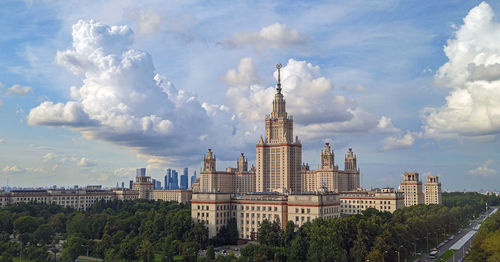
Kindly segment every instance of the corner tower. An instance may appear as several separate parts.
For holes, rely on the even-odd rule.
[[[301,144],[297,136],[294,142],[293,129],[293,117],[288,115],[286,111],[286,103],[282,93],[280,71],[282,64],[277,64],[278,75],[277,92],[274,97],[273,104],[273,111],[265,117],[265,138],[259,140],[256,146],[256,190],[260,192],[276,191],[301,192],[300,169],[301,171]]]

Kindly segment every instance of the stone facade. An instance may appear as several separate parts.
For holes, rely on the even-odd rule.
[[[104,190],[92,188],[85,188],[83,189],[68,189],[30,190],[16,190],[8,192],[0,192],[0,207],[7,206],[5,205],[27,202],[31,202],[51,204],[51,203],[80,210],[86,210],[92,206],[95,202],[103,200],[107,201],[115,199],[122,200],[131,200],[139,198],[138,192],[132,190],[119,188],[110,190]]]
[[[442,203],[441,194],[441,184],[439,180],[438,176],[427,176],[426,179],[427,180],[425,184],[425,195],[424,193],[425,199],[425,204],[440,204]]]
[[[405,206],[411,206],[421,204],[441,204],[441,184],[439,180],[438,176],[427,176],[425,186],[425,191],[422,190],[422,183],[419,179],[419,174],[415,172],[405,172],[403,175],[404,178],[400,185],[400,191],[404,192],[405,200]]]
[[[319,217],[325,218],[340,217],[340,204],[338,194],[333,192],[315,193],[282,194],[274,192],[275,193],[268,193],[238,194],[220,193],[194,193],[192,200],[192,216],[195,221],[203,221],[209,229],[209,237],[215,236],[221,227],[225,226],[233,217],[236,221],[238,230],[241,239],[246,239],[255,240],[257,237],[258,228],[262,221],[267,220],[271,222],[278,221],[283,228],[287,221],[292,221],[298,225],[311,221]]]
[[[397,191],[392,188],[384,188],[380,189],[376,189],[371,191],[360,190],[348,192],[344,192],[340,193],[341,210],[339,211],[344,215],[354,215],[362,213],[365,210],[369,208],[373,208],[379,211],[384,212],[393,212],[396,210],[404,207],[404,197],[403,193]]]
[[[404,200],[405,206],[411,206],[415,205],[424,204],[424,195],[422,189],[422,183],[419,179],[419,173],[413,172],[405,172],[403,175],[404,179],[400,184],[400,191],[404,193]]]

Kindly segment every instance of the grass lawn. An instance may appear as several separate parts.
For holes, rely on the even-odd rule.
[[[456,253],[456,250],[447,250],[445,253],[436,260],[434,261],[437,262],[445,262]]]
[[[32,260],[22,258],[24,259],[20,260],[19,257],[16,257],[12,259],[14,260],[12,261],[17,262],[31,262]]]

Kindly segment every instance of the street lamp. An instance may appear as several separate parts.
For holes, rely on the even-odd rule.
[[[420,238],[415,238],[414,247],[414,256],[416,259],[416,252],[417,254],[416,250],[416,246],[417,242],[419,239]]]
[[[405,247],[402,245],[398,247],[398,252],[397,250],[398,256],[398,262],[400,262],[400,250],[399,252],[400,248]]]
[[[430,233],[428,231],[426,239],[427,241],[426,240],[427,244],[427,247],[426,252],[428,252],[429,248],[429,237]]]

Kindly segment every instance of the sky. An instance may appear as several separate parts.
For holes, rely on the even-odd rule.
[[[161,180],[166,168],[181,169],[186,167],[199,173],[204,154],[210,148],[216,153],[218,170],[235,165],[242,151],[251,163],[255,163],[255,144],[263,133],[265,115],[271,112],[277,78],[276,63],[282,63],[282,86],[288,113],[294,116],[294,132],[302,142],[303,160],[314,169],[319,163],[321,150],[325,142],[333,144],[336,164],[343,170],[343,156],[350,147],[357,154],[362,186],[367,189],[384,186],[397,187],[404,171],[419,172],[421,176],[438,175],[444,190],[500,190],[500,22],[500,2],[460,1],[250,1],[10,1],[0,2],[0,185],[31,187],[101,184],[111,186],[134,179],[136,168],[147,167],[149,176]]]

